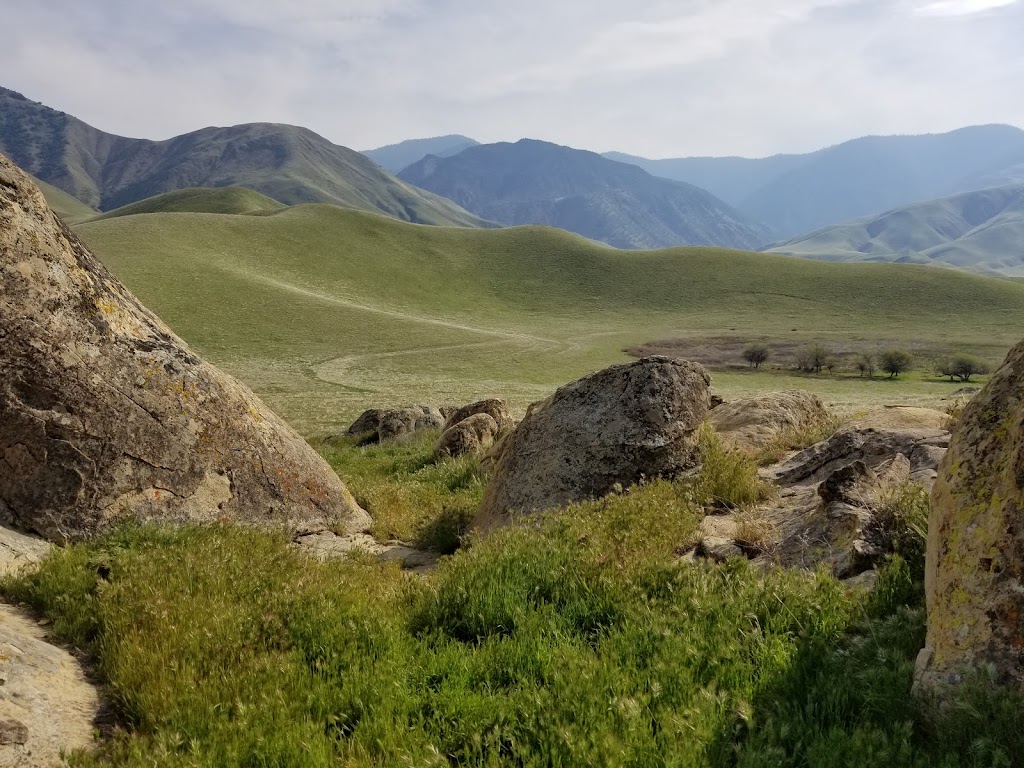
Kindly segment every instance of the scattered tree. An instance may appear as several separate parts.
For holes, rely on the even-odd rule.
[[[863,352],[856,358],[855,366],[862,377],[873,377],[876,369],[876,359],[874,354],[869,352]]]
[[[809,372],[820,373],[823,368],[831,368],[834,364],[834,355],[831,349],[819,343],[814,343],[797,351],[795,358],[798,369],[804,371]]]
[[[966,354],[957,354],[946,360],[942,361],[938,367],[938,371],[941,375],[949,377],[951,382],[958,378],[961,382],[969,382],[973,375],[984,375],[990,372],[990,366],[979,358]]]
[[[751,344],[744,349],[742,355],[744,360],[746,360],[752,368],[757,368],[769,358],[769,351],[768,347],[762,344]]]
[[[905,350],[895,349],[889,349],[881,353],[879,360],[880,366],[883,371],[889,374],[889,378],[897,378],[899,374],[910,370],[913,360],[912,355]]]

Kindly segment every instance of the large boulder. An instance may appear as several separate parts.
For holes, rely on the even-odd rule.
[[[1024,692],[1024,342],[1014,348],[984,389],[966,407],[942,464],[933,490],[926,561],[926,587],[928,614],[927,642],[918,664],[918,684],[940,692],[961,682],[971,670],[988,669],[1008,685]]]
[[[457,457],[470,454],[475,455],[481,454],[493,445],[495,438],[499,431],[498,426],[494,419],[487,413],[476,413],[458,422],[444,431],[435,448],[435,458],[452,457]]]
[[[185,522],[234,521],[282,526],[297,532],[364,529],[370,521],[328,465],[244,386],[199,358],[101,265],[51,211],[29,178],[0,155],[0,520],[60,542],[88,537],[124,519]]]
[[[522,422],[501,442],[492,477],[474,525],[478,531],[502,526],[518,515],[560,507],[581,500],[599,497],[619,486],[626,487],[646,477],[673,476],[695,465],[697,458],[697,433],[709,410],[708,373],[699,364],[657,356],[606,369],[559,388],[549,399],[531,406]]]
[[[803,429],[827,421],[830,415],[817,395],[804,391],[794,390],[775,393],[769,393],[750,398],[724,403],[713,409],[708,420],[726,443],[733,447],[744,450],[755,451],[762,449],[787,432]]]
[[[460,422],[476,414],[487,414],[496,422],[499,431],[503,432],[514,425],[507,402],[503,399],[493,398],[479,401],[457,408],[446,416],[445,429],[455,426]]]

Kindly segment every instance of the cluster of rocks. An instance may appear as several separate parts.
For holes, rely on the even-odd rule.
[[[456,457],[469,454],[481,455],[493,445],[498,436],[510,430],[514,425],[507,402],[499,398],[490,398],[459,407],[443,406],[415,405],[392,409],[370,409],[365,411],[350,425],[345,434],[349,437],[357,439],[361,446],[404,439],[423,431],[442,431],[435,448],[435,458]],[[326,442],[335,442],[339,438],[331,437]]]

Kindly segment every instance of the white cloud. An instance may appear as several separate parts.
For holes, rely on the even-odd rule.
[[[290,4],[274,0],[188,0],[159,4],[120,0],[35,0],[5,9],[5,21],[20,32],[10,38],[1,82],[113,133],[164,138],[203,126],[262,120],[303,124],[342,144],[363,148],[420,136],[459,132],[487,141],[534,136],[576,146],[663,156],[685,154],[754,154],[811,149],[862,134],[938,131],[978,122],[1024,122],[1024,105],[1018,97],[1024,62],[1018,38],[1024,23],[1023,5],[1002,0],[708,0],[521,0],[504,4],[456,0],[311,0]]]
[[[919,14],[925,16],[964,16],[1006,7],[1014,4],[1019,0],[936,0],[916,9]]]

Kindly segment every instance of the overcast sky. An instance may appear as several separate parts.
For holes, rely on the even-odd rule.
[[[616,150],[654,157],[711,154],[763,155],[783,151],[807,151],[865,134],[940,132],[970,124],[1001,122],[1024,125],[1024,0],[439,0],[43,0],[0,0],[0,13],[7,29],[0,83],[115,134],[161,139],[206,126],[266,121],[304,125],[343,145],[364,149],[416,137],[460,132],[486,142],[532,137],[599,151]]]

